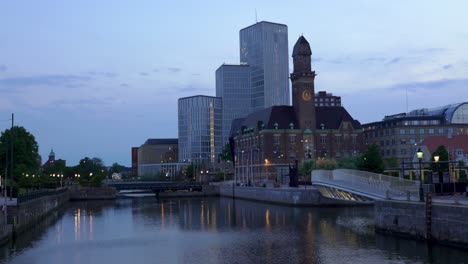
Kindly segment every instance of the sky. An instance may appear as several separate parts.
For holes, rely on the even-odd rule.
[[[177,98],[201,94],[215,96],[215,70],[224,63],[239,63],[239,30],[261,20],[287,24],[289,36],[289,54],[298,36],[303,35],[309,41],[312,51],[312,66],[317,74],[314,90],[331,92],[342,97],[342,103],[354,118],[363,123],[379,121],[386,115],[468,101],[468,2],[463,0],[438,1],[434,0],[369,0],[339,1],[335,0],[259,1],[249,0],[228,1],[210,0],[200,1],[118,0],[42,1],[6,0],[0,2],[0,132],[10,127],[10,114],[15,113],[15,124],[24,127],[35,136],[44,162],[52,148],[57,158],[66,159],[68,165],[74,165],[85,156],[102,158],[107,166],[115,162],[131,166],[131,146],[140,146],[148,138],[177,138]]]

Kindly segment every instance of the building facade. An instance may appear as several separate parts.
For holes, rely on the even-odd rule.
[[[166,173],[169,177],[177,174],[179,168],[177,164],[178,164],[178,139],[170,138],[164,139],[148,139],[144,144],[137,148],[138,166],[138,176],[152,176],[157,175],[160,173]]]
[[[131,176],[136,177],[134,176],[138,176],[138,147],[132,147],[131,150],[131,158],[132,162],[131,171]]]
[[[330,106],[333,107],[337,106],[341,106],[341,98],[340,96],[336,96],[331,93],[327,93],[326,91],[321,91],[317,93],[316,93],[314,98],[316,107],[326,107]]]
[[[286,25],[262,21],[240,30],[240,62],[250,65],[251,69],[251,105],[254,111],[260,110],[264,108],[276,105],[290,105],[289,88],[289,82],[288,78],[289,70],[288,45],[288,29]]]
[[[272,180],[284,182],[283,176],[289,173],[289,168],[296,160],[300,163],[304,161],[320,158],[341,158],[361,155],[363,145],[361,125],[341,106],[329,106],[315,107],[315,91],[314,83],[316,74],[312,70],[310,45],[302,35],[294,46],[293,55],[294,70],[291,74],[293,106],[272,106],[259,111],[256,111],[244,118],[234,120],[232,125],[230,143],[234,153],[235,169],[236,178],[241,182],[267,180]]]
[[[363,125],[364,131],[364,140],[366,145],[374,143],[380,146],[382,156],[387,159],[395,157],[398,161],[411,162],[419,144],[430,136],[443,135],[449,137],[456,135],[468,135],[468,102],[456,104],[430,109],[420,109],[412,111],[409,113],[402,113],[384,117],[383,121],[369,123]]]
[[[216,71],[216,96],[222,98],[222,103],[223,107],[222,110],[222,140],[223,144],[228,143],[228,140],[232,121],[237,118],[241,118],[251,113],[251,100],[250,77],[250,67],[246,64],[235,65],[223,64]]]
[[[218,160],[218,156],[221,152],[223,147],[222,134],[222,98],[200,95],[188,97],[178,99],[178,130],[179,140],[178,144],[179,148],[179,162],[214,163]]]

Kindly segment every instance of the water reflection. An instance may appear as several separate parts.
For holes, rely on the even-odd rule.
[[[373,227],[373,209],[368,207],[346,208],[295,208],[222,198],[157,200],[153,198],[141,198],[101,202],[71,203],[66,212],[58,213],[35,231],[8,245],[2,248],[0,262],[18,263],[171,263],[370,263],[463,263],[468,257],[468,253],[461,250],[438,246],[428,246],[421,242],[374,234]]]

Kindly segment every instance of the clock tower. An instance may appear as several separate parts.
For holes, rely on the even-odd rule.
[[[292,91],[293,105],[299,124],[299,128],[303,131],[308,129],[312,133],[316,128],[314,88],[315,71],[311,71],[311,57],[312,53],[309,44],[305,38],[301,36],[296,43],[293,50],[293,55],[292,53],[294,70],[290,77],[292,84]]]

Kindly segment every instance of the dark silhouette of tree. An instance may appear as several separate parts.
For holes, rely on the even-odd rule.
[[[379,146],[375,144],[371,144],[373,145],[369,145],[367,150],[366,151],[361,157],[358,163],[358,169],[371,172],[378,173],[382,173],[384,169],[384,164]]]

